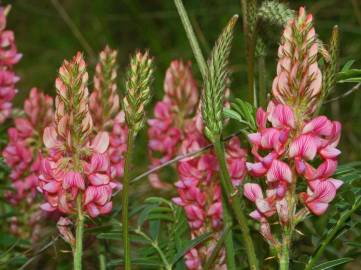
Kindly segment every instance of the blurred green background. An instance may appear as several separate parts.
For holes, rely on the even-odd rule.
[[[20,90],[15,102],[21,104],[30,88],[36,86],[53,95],[55,90],[53,86],[57,71],[64,58],[70,59],[78,50],[85,52],[91,74],[99,51],[107,44],[119,50],[120,83],[131,53],[138,49],[148,49],[155,58],[157,68],[154,89],[154,102],[162,98],[162,85],[165,71],[171,60],[177,58],[193,60],[192,52],[172,0],[19,0],[17,1],[3,1],[3,4],[11,4],[12,8],[7,26],[15,31],[19,51],[23,53],[23,58],[16,68],[22,79],[18,85]],[[356,59],[354,66],[361,67],[361,0],[321,0],[319,1],[289,1],[290,8],[296,9],[303,4],[315,17],[316,30],[322,40],[327,41],[333,25],[338,24],[341,31],[341,50],[340,65],[351,59]],[[220,31],[232,14],[241,14],[240,0],[183,0],[187,9],[204,53],[207,54]],[[361,142],[361,110],[361,93],[355,93],[346,98],[328,105],[323,109],[333,118],[342,121],[344,125],[342,146],[344,160],[353,160],[360,158]],[[246,88],[245,66],[245,56],[241,21],[236,30],[231,62],[233,73],[232,95],[241,97]],[[268,70],[267,77],[269,90],[274,73],[277,46],[281,30],[274,26],[264,29],[261,24],[262,32],[272,31],[265,37],[268,48],[267,64]],[[333,96],[339,95],[351,88],[353,84],[343,84],[338,86]],[[70,27],[64,17],[63,10],[68,14],[74,27]],[[193,69],[197,78],[201,78],[194,62]],[[78,37],[76,31],[79,31],[84,39]]]

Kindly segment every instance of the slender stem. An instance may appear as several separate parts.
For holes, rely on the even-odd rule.
[[[125,156],[124,174],[123,179],[122,202],[122,210],[123,242],[124,256],[125,266],[125,270],[131,270],[130,244],[129,239],[128,216],[129,182],[129,172],[132,154],[132,150],[134,141],[134,130],[130,128],[128,133],[127,146],[127,150]]]
[[[281,253],[279,257],[279,269],[282,270],[288,270],[289,268],[289,256],[290,240],[290,236],[288,232],[288,230],[285,230],[283,237],[282,245],[281,249]]]
[[[99,269],[102,270],[106,270],[106,259],[104,254],[100,254],[99,257]]]
[[[150,237],[140,230],[140,228],[134,231],[134,232],[141,236],[146,240],[155,248],[163,262],[164,266],[165,266],[166,270],[172,270],[172,266],[171,263],[169,263],[167,258],[163,251],[160,248],[157,241],[151,239]]]
[[[325,239],[320,246],[319,246],[315,255],[311,257],[307,264],[305,268],[305,270],[311,270],[323,254],[325,249],[333,239],[335,236],[344,225],[346,221],[350,218],[351,215],[361,207],[361,199],[359,199],[353,206],[350,210],[344,213],[340,218],[333,229],[329,231]]]
[[[226,231],[225,232],[225,237],[224,242],[225,240],[226,256],[227,268],[228,270],[232,270],[236,269],[235,262],[235,256],[234,245],[233,241],[232,230],[228,230]],[[222,197],[223,215],[223,219],[225,228],[231,228],[232,226],[232,217],[230,213],[229,212],[227,201],[225,199],[223,195]]]
[[[213,142],[215,151],[219,164],[220,168],[221,182],[224,193],[227,197],[228,203],[230,203],[232,207],[238,223],[239,223],[242,233],[243,241],[245,246],[249,264],[250,269],[254,270],[258,269],[258,262],[255,251],[253,243],[248,226],[247,221],[242,209],[241,202],[240,198],[237,193],[234,189],[229,175],[225,158],[223,145],[221,142],[220,137]]]
[[[73,256],[74,262],[74,270],[81,270],[82,268],[82,260],[83,242],[84,222],[84,215],[82,209],[82,196],[79,194],[77,198],[77,214],[76,235],[76,240],[74,254],[74,258]]]
[[[94,60],[96,59],[96,55],[93,49],[90,45],[85,38],[82,33],[68,14],[64,8],[58,0],[51,0],[52,3],[55,8],[61,17],[70,29],[76,38],[90,57]]]
[[[254,68],[255,42],[256,38],[255,37],[256,33],[255,28],[255,18],[252,16],[256,16],[251,12],[256,12],[251,8],[256,8],[255,0],[241,0],[241,1],[243,28],[245,43],[246,50],[247,72],[248,89],[247,93],[247,97],[248,101],[252,104],[254,103]]]
[[[180,17],[187,36],[191,46],[192,50],[197,62],[199,68],[203,79],[205,79],[205,77],[207,66],[198,42],[193,29],[186,11],[184,6],[182,2],[182,0],[174,0],[178,13]]]

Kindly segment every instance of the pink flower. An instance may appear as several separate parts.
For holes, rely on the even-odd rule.
[[[112,182],[111,167],[108,150],[111,140],[108,133],[100,130],[93,134],[93,121],[88,108],[88,94],[87,83],[88,75],[85,68],[85,62],[79,52],[71,62],[65,61],[63,65],[59,70],[59,78],[55,81],[58,95],[56,101],[55,124],[48,127],[44,130],[44,143],[47,149],[42,160],[38,188],[43,194],[47,202],[41,205],[43,210],[48,211],[58,210],[63,213],[70,214],[76,210],[76,200],[78,196],[82,196],[82,209],[92,217],[108,214],[112,208],[111,196],[113,189],[118,188],[118,184]],[[119,139],[115,133],[112,143]]]
[[[301,196],[305,204],[311,212],[315,214],[316,215],[322,215],[327,209],[329,204],[334,198],[336,194],[336,189],[335,187],[332,183],[325,181],[324,182],[320,182],[316,185],[315,186],[313,192],[310,188],[306,193],[301,193]]]
[[[317,98],[320,94],[322,81],[322,75],[317,62],[318,47],[317,36],[313,27],[313,22],[312,15],[307,15],[304,8],[302,6],[299,11],[298,17],[289,21],[283,33],[278,51],[279,60],[277,66],[277,75],[274,79],[272,89],[273,96],[279,103],[289,105],[290,107],[297,106],[301,113],[310,115],[315,111],[317,103]]]
[[[186,131],[186,127],[196,111],[199,97],[196,81],[193,78],[190,63],[184,63],[175,59],[171,64],[166,73],[164,84],[165,95],[162,101],[158,102],[155,106],[154,113],[154,118],[148,120],[149,129],[148,130],[149,143],[148,144],[152,166],[159,165],[171,159],[181,152],[180,147]],[[153,183],[159,187],[169,188],[170,186],[166,183],[162,183],[158,175],[153,174],[151,177]]]
[[[13,71],[13,66],[20,61],[21,55],[17,51],[14,35],[13,31],[5,30],[6,24],[6,18],[5,9],[2,7],[0,7],[0,19],[1,23],[0,32],[0,123],[2,123],[11,115],[12,107],[12,101],[17,92],[15,84],[19,79]]]
[[[25,117],[14,119],[15,127],[9,128],[8,133],[9,142],[3,152],[3,156],[7,164],[11,168],[10,177],[13,182],[13,186],[16,191],[7,193],[8,199],[13,203],[18,203],[22,200],[26,200],[30,203],[35,199],[35,191],[37,184],[37,175],[39,172],[39,166],[40,162],[39,149],[35,146],[41,144],[42,139],[43,125],[47,125],[51,123],[49,116],[53,115],[52,104],[52,98],[44,94],[34,87],[30,92],[28,99],[25,100],[24,105]],[[32,106],[28,106],[31,102]]]

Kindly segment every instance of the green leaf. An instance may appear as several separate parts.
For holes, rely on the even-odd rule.
[[[179,260],[190,250],[199,244],[205,241],[210,237],[212,233],[208,232],[194,239],[190,240],[188,240],[182,248],[177,253],[173,258],[172,261],[171,265],[174,265]]]
[[[233,110],[228,108],[224,108],[224,116],[227,118],[233,119],[241,123],[243,123],[247,124],[237,112]]]
[[[255,120],[256,108],[254,107],[249,103],[237,98],[235,101],[231,103],[231,109],[225,108],[224,111],[224,116],[230,118],[231,118],[249,127],[251,131],[255,131],[257,129]]]
[[[98,234],[97,237],[98,239],[115,240],[122,240],[122,231],[116,231],[118,232],[114,232],[102,233]]]
[[[341,72],[345,72],[349,70],[355,61],[355,60],[352,59],[352,60],[347,61],[345,65],[342,67]]]
[[[321,270],[330,269],[330,268],[344,264],[345,264],[354,260],[353,258],[339,258],[341,259],[337,259],[320,264],[312,268],[312,270]]]

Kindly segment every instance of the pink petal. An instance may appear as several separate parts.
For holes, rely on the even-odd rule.
[[[100,214],[105,215],[110,213],[112,209],[112,203],[111,201],[107,203],[99,208]]]
[[[97,191],[95,187],[93,186],[89,186],[86,190],[84,194],[83,200],[83,204],[86,205],[93,201],[95,200],[93,199],[95,199],[97,195]]]
[[[254,202],[258,199],[261,198],[263,198],[262,190],[260,186],[258,184],[250,183],[246,183],[244,186],[244,196],[251,201]]]
[[[100,213],[99,209],[98,208],[94,203],[91,203],[87,205],[86,208],[89,215],[93,218],[97,217]]]
[[[258,108],[256,114],[256,121],[257,125],[260,129],[265,128],[266,128],[267,115],[265,111],[262,108]]]
[[[58,191],[60,187],[60,183],[56,181],[52,181],[48,183],[43,186],[42,189],[48,192],[52,193],[56,193]]]
[[[249,215],[250,217],[258,221],[262,221],[264,218],[262,214],[257,210],[252,211]]]
[[[52,206],[48,203],[43,203],[45,204],[41,204],[40,207],[41,209],[48,212],[52,212],[56,210],[56,208]]]
[[[308,135],[302,135],[297,138],[291,143],[289,151],[289,155],[291,158],[296,156],[299,157],[304,158],[308,160],[312,160],[315,158],[317,151],[317,145],[313,137]]]
[[[322,149],[321,151],[320,149],[320,155],[325,159],[329,159],[336,158],[339,154],[340,156],[341,152],[340,150],[336,148],[331,146],[327,146],[327,147]]]
[[[48,127],[44,129],[43,138],[44,143],[47,148],[52,148],[56,146],[58,142],[57,138],[57,134],[55,128],[53,127]]]
[[[313,132],[317,134],[318,135],[328,136],[331,135],[332,129],[332,124],[330,120],[328,120],[328,118],[324,116],[318,116],[306,124],[303,129],[302,133],[306,133]]]
[[[247,161],[246,165],[247,169],[253,176],[258,177],[264,176],[267,171],[267,167],[266,169],[261,162],[255,163],[248,163]]]
[[[89,174],[88,178],[91,183],[91,184],[96,186],[108,184],[110,180],[109,176],[107,174],[95,173],[90,175]]]
[[[307,206],[312,213],[316,215],[321,215],[326,211],[328,207],[328,203],[324,203],[315,201],[315,202],[308,203]]]
[[[343,184],[343,181],[337,179],[329,178],[328,181],[331,182],[335,187],[337,191]]]
[[[291,170],[288,165],[284,162],[278,160],[274,160],[271,166],[271,167],[267,173],[267,180],[270,182],[281,181],[285,181],[289,183],[293,182],[292,181],[292,174]]]
[[[103,153],[108,149],[109,143],[109,136],[107,132],[99,132],[93,140],[91,145],[90,147],[94,150],[99,153]]]

